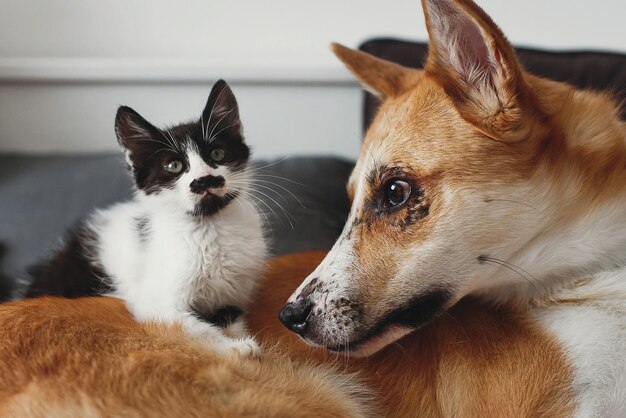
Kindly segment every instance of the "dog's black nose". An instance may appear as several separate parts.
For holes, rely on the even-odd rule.
[[[286,327],[300,335],[303,335],[307,328],[308,324],[308,318],[313,305],[305,298],[296,300],[296,301],[285,305],[279,314],[279,319]]]

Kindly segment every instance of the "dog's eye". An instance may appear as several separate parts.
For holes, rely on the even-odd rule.
[[[402,205],[407,201],[411,194],[411,186],[405,181],[397,179],[394,179],[387,182],[384,186],[384,202],[387,207],[396,207]]]
[[[182,162],[177,160],[173,160],[165,164],[165,170],[173,174],[178,174],[182,171],[184,166]]]
[[[224,149],[220,148],[216,148],[211,151],[210,156],[211,159],[216,162],[221,162],[225,157],[225,153]]]

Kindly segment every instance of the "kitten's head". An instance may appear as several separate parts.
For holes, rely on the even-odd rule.
[[[236,99],[225,81],[220,80],[213,87],[201,116],[198,120],[164,129],[159,129],[147,121],[131,108],[123,106],[118,109],[115,121],[115,129],[118,140],[123,147],[140,196],[181,209],[193,216],[206,216],[214,214],[238,196],[247,186],[246,170],[250,150],[244,142]]]

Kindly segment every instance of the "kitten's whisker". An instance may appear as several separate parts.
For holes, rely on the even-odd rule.
[[[237,202],[244,212],[244,213],[247,217],[247,212],[245,208],[241,202],[242,199],[235,199],[236,195],[235,195],[231,193],[226,193],[225,197],[226,196],[229,197],[236,201],[238,201]]]
[[[286,203],[290,202],[285,198],[286,197],[279,192],[267,186],[259,184],[252,184],[256,187],[264,188],[262,189],[268,190],[274,193],[282,199],[283,199],[285,203]],[[252,188],[253,190],[255,189],[253,188]]]
[[[170,148],[173,152],[178,153],[179,151],[174,142],[166,135],[164,131],[160,130],[162,131],[160,131],[164,139],[167,143]]]
[[[282,217],[278,216],[278,215],[271,205],[268,204],[265,200],[260,197],[253,194],[254,190],[250,190],[248,191],[247,192],[247,196],[257,202],[262,204],[267,208],[274,218],[282,223]]]
[[[290,182],[296,184],[300,186],[307,187],[307,185],[296,181],[294,180],[279,176],[275,175],[263,174],[255,174],[255,177],[268,177],[275,178]]]
[[[267,194],[262,192],[263,191],[256,190],[252,190],[252,191],[260,194],[271,200],[285,215],[292,229],[294,228],[291,218],[289,214],[284,208],[281,204],[280,204],[273,198]]]
[[[288,157],[284,157],[278,160],[260,167],[252,167],[246,170],[249,173],[253,173],[262,169],[270,167],[280,163],[288,159],[290,157],[286,156]]]
[[[225,90],[226,86],[225,84],[220,91],[212,107],[207,121],[206,130],[204,133],[203,138],[206,142],[207,136],[207,132],[210,125],[213,113],[215,109],[215,107],[222,95]]]
[[[164,152],[171,151],[171,150],[164,148],[162,148],[155,151],[155,152],[151,154],[149,158],[151,158],[155,155],[160,152]]]
[[[181,147],[179,142],[175,140],[169,129],[166,130],[166,131],[170,137],[173,143],[175,148],[178,149],[179,152],[183,154],[185,153],[183,149]]]
[[[253,184],[259,184],[256,182],[263,182],[263,183],[272,185],[280,188],[288,193],[299,203],[302,208],[305,208],[305,206],[301,201],[295,194],[285,187],[277,183],[272,182],[265,180],[256,179],[252,179],[251,182]]]
[[[209,132],[209,137],[210,139],[213,135],[214,130],[216,129],[224,118],[233,111],[239,108],[236,106],[226,112],[225,113],[212,128],[210,134]]]
[[[126,138],[133,139],[139,141],[155,142],[164,146],[169,150],[175,152],[175,151],[168,142],[159,141],[159,140],[153,138],[149,138],[144,136],[134,137],[128,137]]]
[[[250,199],[246,198],[248,196],[241,196],[244,198],[236,200],[241,200],[249,205],[256,212],[261,214],[264,218],[266,227],[269,228],[273,235],[273,230],[271,227],[271,223],[268,218],[266,213],[259,207],[257,203]]]
[[[274,218],[278,220],[282,223],[281,219],[267,202],[257,196],[255,196],[248,191],[246,191],[244,196],[248,197],[249,198],[253,200],[250,200],[265,205],[270,212],[274,217]]]
[[[258,193],[264,196],[268,199],[272,201],[285,215],[292,229],[294,228],[290,215],[286,209],[277,201],[268,194],[252,188],[248,190],[249,195],[254,192]],[[287,203],[290,203],[281,193],[275,190],[270,187],[260,184],[256,183],[255,186],[268,190],[274,193],[279,196]],[[300,205],[304,206],[298,197],[293,194],[289,190],[285,189],[297,200]],[[229,184],[236,185],[240,185],[243,183],[231,179]],[[276,216],[275,212],[273,216]],[[277,186],[281,187],[280,185]]]
[[[202,114],[200,118],[201,124],[201,131],[203,138],[204,139],[205,139],[204,134],[205,130],[204,125],[204,119]]]
[[[232,124],[227,126],[223,128],[211,136],[208,141],[210,143],[215,140],[220,133],[229,128],[239,125],[239,123],[234,123]]]

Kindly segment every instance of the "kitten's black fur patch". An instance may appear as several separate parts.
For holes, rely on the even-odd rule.
[[[201,319],[205,321],[213,324],[219,327],[224,328],[233,323],[244,313],[239,307],[233,306],[227,306],[222,308],[221,308],[211,314],[203,314],[196,311],[196,315]]]
[[[199,203],[195,205],[194,210],[190,214],[193,216],[199,216],[199,217],[212,215],[217,212],[224,207],[239,195],[237,192],[232,192],[222,197],[210,194],[206,194]]]
[[[50,260],[34,266],[29,269],[32,280],[26,292],[24,297],[33,297],[46,295],[66,297],[70,298],[101,295],[113,290],[107,282],[105,272],[93,263],[90,258],[92,244],[95,238],[92,231],[85,228],[79,228],[68,235],[65,245]]]

